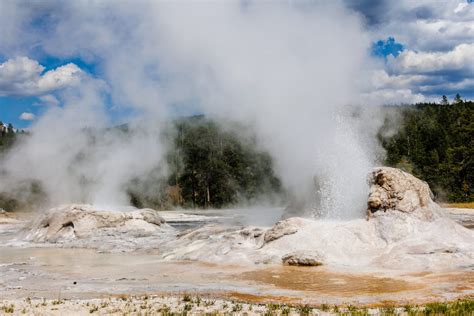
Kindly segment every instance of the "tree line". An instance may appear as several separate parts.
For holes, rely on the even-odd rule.
[[[175,207],[192,208],[220,208],[246,202],[250,204],[260,200],[264,197],[276,202],[284,200],[286,193],[278,177],[275,173],[272,158],[258,143],[247,127],[231,122],[221,124],[203,116],[195,116],[177,119],[169,123],[162,136],[168,145],[166,154],[167,172],[163,173],[161,168],[154,169],[145,177],[137,177],[127,184],[126,189],[132,205],[160,209]],[[474,142],[474,102],[464,101],[458,95],[451,105],[444,96],[439,103],[422,103],[414,105],[394,106],[386,107],[387,112],[398,115],[388,115],[378,134],[379,139],[386,152],[385,164],[403,169],[428,182],[439,201],[469,202],[474,200],[473,176]],[[17,131],[12,126],[1,123],[0,128],[0,162],[4,153],[8,151],[20,137],[29,137],[29,132]],[[126,134],[130,132],[125,124],[102,131],[98,129],[84,131],[95,137],[114,131]],[[19,205],[15,199],[4,192],[0,192],[0,208],[13,209]],[[41,183],[32,182],[30,190],[34,198],[29,201],[42,197]]]
[[[243,202],[252,203],[263,197],[276,199],[282,192],[281,182],[274,172],[272,159],[268,153],[259,149],[256,138],[244,132],[245,127],[228,122],[226,129],[220,124],[203,116],[195,116],[176,120],[171,128],[165,131],[165,137],[171,145],[166,156],[168,168],[168,175],[165,185],[162,181],[155,181],[156,190],[154,194],[144,193],[140,181],[148,182],[148,187],[153,184],[147,179],[143,180],[137,179],[129,191],[132,203],[139,207],[146,206],[156,207],[177,206],[189,208],[219,208]]]
[[[380,140],[387,153],[385,163],[390,166],[401,168],[428,182],[437,199],[446,202],[469,202],[474,200],[474,103],[470,101],[463,101],[458,93],[452,103],[449,103],[447,97],[443,96],[439,103],[422,103],[414,105],[392,107],[399,115],[400,121],[395,125],[400,125],[395,133],[389,134],[393,122],[387,119],[379,134]]]

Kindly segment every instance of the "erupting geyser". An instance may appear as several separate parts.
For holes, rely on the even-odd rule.
[[[31,46],[40,46],[64,57],[82,55],[101,60],[98,77],[85,71],[78,72],[78,85],[58,95],[60,106],[49,108],[30,128],[31,136],[14,148],[2,162],[2,176],[0,191],[23,194],[25,185],[33,181],[41,186],[51,206],[67,203],[122,205],[129,203],[126,186],[135,179],[147,179],[156,175],[158,168],[166,174],[166,146],[159,137],[163,127],[178,114],[191,115],[199,112],[225,126],[228,120],[240,122],[249,129],[232,132],[255,134],[260,148],[270,153],[274,161],[275,170],[287,190],[298,200],[312,200],[314,196],[314,179],[318,180],[318,210],[331,218],[356,218],[363,215],[365,200],[365,175],[373,167],[378,147],[375,136],[381,121],[376,109],[370,106],[358,108],[347,105],[360,103],[360,82],[366,81],[367,70],[373,66],[367,50],[370,42],[360,17],[339,1],[302,3],[226,1],[221,3],[189,3],[184,10],[182,4],[151,1],[91,4],[73,1],[61,4],[59,13],[55,14],[56,6],[46,4],[44,18],[55,17],[42,42],[33,42]],[[109,128],[115,124],[108,115],[109,98],[118,103],[112,108],[132,112],[133,116],[126,118],[128,134]],[[90,134],[91,129],[104,134],[99,137]],[[88,27],[79,30],[77,20]],[[17,10],[28,10],[25,5]]]

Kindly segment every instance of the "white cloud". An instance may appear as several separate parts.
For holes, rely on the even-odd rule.
[[[458,45],[464,43],[471,43],[474,36],[474,5],[466,5],[466,0],[447,0],[443,1],[423,0],[400,0],[398,1],[385,1],[385,4],[377,14],[381,23],[372,29],[374,40],[382,39],[392,36],[412,50],[423,51],[444,51],[449,50]]]
[[[387,70],[379,69],[372,71],[370,79],[367,83],[366,92],[363,96],[364,100],[369,103],[382,103],[386,104],[401,103],[413,103],[430,101],[439,99],[440,95],[444,94],[449,95],[457,93],[466,94],[466,91],[474,91],[474,79],[465,77],[465,73],[474,70],[472,58],[474,55],[474,44],[462,44],[448,52],[422,52],[406,51],[400,54],[397,58],[389,57],[387,64]]]
[[[9,80],[14,82],[32,80],[41,73],[45,69],[38,62],[33,60],[26,57],[16,57],[18,58],[8,60],[2,64],[0,64],[0,79],[3,81]]]
[[[344,0],[369,18],[368,31],[373,42],[394,37],[397,43],[401,43],[405,49],[398,57],[388,56],[387,63],[378,65],[379,71],[374,73],[371,80],[367,84],[366,92],[374,92],[377,98],[385,96],[390,99],[396,96],[400,96],[400,101],[412,99],[419,100],[419,94],[425,95],[426,99],[439,98],[443,94],[451,94],[460,93],[470,98],[474,97],[471,83],[467,79],[471,78],[474,71],[474,4],[469,3],[465,0],[445,0],[441,1],[425,0],[378,0],[376,5],[371,0]]]
[[[399,104],[411,104],[429,101],[424,95],[419,93],[415,93],[410,89],[379,89],[362,95],[362,101],[367,104],[382,104],[386,105]]]
[[[59,101],[54,95],[48,94],[47,95],[41,96],[39,98],[40,101],[35,103],[34,105],[42,105],[57,106],[61,103]]]
[[[57,68],[53,70],[47,71],[44,75],[39,78],[38,82],[38,88],[42,91],[50,91],[68,86],[73,84],[77,82],[79,78],[78,76],[82,71],[76,64],[70,63],[63,66]]]
[[[25,120],[30,121],[34,120],[36,116],[32,113],[28,112],[23,112],[20,116],[19,118],[22,120]]]
[[[429,76],[416,74],[389,75],[385,70],[380,69],[373,71],[371,79],[371,86],[376,89],[385,89],[389,88],[396,89],[408,89],[416,85],[422,84],[431,78]]]
[[[474,44],[460,44],[450,51],[446,52],[418,52],[410,50],[405,51],[395,58],[389,55],[388,62],[389,68],[400,73],[429,73],[438,71],[461,70],[474,70],[474,64],[473,60],[474,52]]]
[[[465,3],[459,3],[457,7],[454,9],[454,13],[460,13],[467,9],[469,5],[467,2],[463,2]]]
[[[17,57],[0,64],[0,96],[6,96],[10,95],[21,96],[27,96],[40,95],[78,83],[83,72],[77,65],[70,63],[44,73],[44,67],[36,61],[26,57]]]
[[[414,74],[391,74],[383,69],[375,68],[369,72],[368,79],[363,87],[364,93],[362,93],[361,98],[362,103],[370,105],[391,104],[410,104],[427,101],[427,99],[424,95],[415,90],[415,88],[431,80],[430,76]]]
[[[401,103],[414,103],[438,100],[442,94],[451,95],[458,93],[465,96],[470,97],[469,91],[473,91],[473,81],[468,74],[474,72],[474,44],[461,44],[446,52],[418,52],[411,50],[404,51],[398,57],[388,56],[387,60],[386,69],[379,69],[372,72],[371,78],[367,84],[367,93],[363,95],[363,100],[369,103],[379,102],[384,104]]]
[[[474,79],[470,78],[466,78],[458,82],[442,82],[438,84],[434,84],[422,86],[419,87],[419,91],[423,93],[429,94],[433,94],[437,91],[446,91],[442,93],[449,95],[449,94],[453,95],[460,92],[462,96],[465,96],[463,91],[474,91]]]

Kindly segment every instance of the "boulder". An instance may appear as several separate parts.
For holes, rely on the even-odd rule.
[[[380,167],[373,170],[369,177],[369,181],[370,189],[367,204],[369,214],[381,211],[397,211],[407,213],[412,213],[417,210],[429,207],[435,203],[432,200],[433,195],[427,183],[399,169],[387,167]]]
[[[149,209],[142,209],[124,212],[119,211],[101,210],[89,205],[66,205],[51,209],[41,215],[26,228],[25,240],[36,242],[59,242],[77,239],[82,239],[97,235],[106,230],[107,230],[109,235],[121,233],[132,233],[137,236],[151,234],[163,226],[166,226],[164,219],[159,216],[156,211]]]
[[[302,222],[301,218],[293,217],[277,222],[271,229],[267,230],[264,236],[264,243],[268,243],[275,240],[280,238],[286,235],[290,235],[296,233],[301,226]]]
[[[283,264],[291,265],[296,266],[318,266],[323,264],[323,257],[317,252],[308,250],[306,251],[298,251],[287,254],[282,257]]]

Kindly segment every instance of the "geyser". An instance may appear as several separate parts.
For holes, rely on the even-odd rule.
[[[69,58],[79,56],[91,63],[100,63],[95,75],[84,73],[78,85],[65,90],[59,95],[61,106],[48,109],[30,129],[31,137],[16,147],[2,163],[3,178],[0,189],[5,190],[31,180],[37,180],[49,196],[50,203],[75,202],[97,203],[113,205],[128,203],[124,184],[137,177],[146,177],[156,169],[166,170],[163,160],[164,146],[159,140],[160,126],[178,113],[202,113],[216,119],[229,118],[252,126],[258,137],[259,144],[271,153],[275,161],[278,174],[296,199],[317,202],[315,209],[325,216],[336,218],[363,217],[366,192],[365,176],[373,165],[377,149],[374,135],[378,122],[365,110],[357,110],[347,105],[356,104],[360,94],[357,82],[362,82],[370,63],[367,53],[369,43],[359,17],[338,1],[295,4],[228,1],[221,3],[165,3],[153,1],[127,2],[105,1],[98,3],[75,1],[57,5],[51,2],[29,6],[8,2],[20,16],[12,21],[22,21],[21,17],[51,23],[54,27],[37,29],[41,36],[26,36],[28,31],[20,22],[15,29],[23,43],[15,49],[25,55],[33,54],[30,47],[40,47],[47,54]],[[134,117],[127,117],[132,133],[126,137],[118,133],[110,133],[98,142],[86,135],[89,128],[105,128],[117,122],[109,118],[117,109],[132,111]],[[114,106],[110,109],[107,100],[112,100]]]
[[[376,169],[370,174],[371,192],[367,202],[372,216],[368,220],[362,218],[342,221],[336,220],[318,220],[294,217],[283,220],[270,227],[242,226],[213,223],[180,232],[168,225],[153,210],[141,210],[125,213],[96,209],[90,206],[78,205],[67,205],[39,215],[23,236],[27,241],[57,243],[63,247],[97,248],[104,251],[158,250],[162,260],[195,260],[215,263],[254,264],[324,265],[343,268],[402,270],[406,271],[449,269],[470,265],[474,256],[474,232],[452,221],[440,207],[431,200],[429,188],[426,183],[398,169],[382,167]]]

